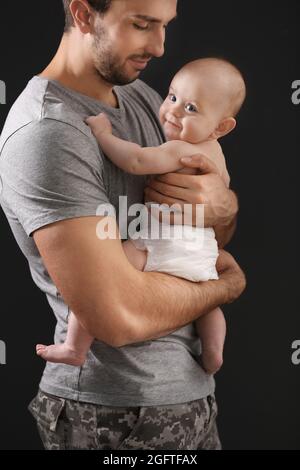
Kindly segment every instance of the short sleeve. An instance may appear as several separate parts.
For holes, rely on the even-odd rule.
[[[64,219],[96,215],[98,205],[109,202],[103,179],[103,162],[98,144],[88,128],[86,133],[72,125],[59,121],[44,118],[39,121],[32,122],[20,129],[8,139],[3,148],[0,159],[2,187],[1,199],[11,210],[20,222],[28,236],[41,227]]]

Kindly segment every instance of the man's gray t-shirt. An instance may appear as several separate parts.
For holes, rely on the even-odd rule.
[[[0,146],[0,202],[17,242],[28,261],[33,280],[46,295],[49,303],[57,319],[55,342],[62,342],[66,335],[69,310],[48,274],[32,237],[34,231],[46,225],[65,219],[96,215],[98,206],[103,203],[112,203],[118,216],[119,196],[128,196],[128,207],[135,203],[142,203],[146,177],[126,174],[106,158],[84,120],[88,116],[105,111],[112,122],[114,135],[144,146],[159,146],[165,139],[157,116],[161,100],[158,94],[140,80],[126,86],[114,88],[119,104],[118,108],[109,107],[98,101],[64,87],[58,82],[35,76],[28,84],[11,109],[1,135]],[[149,406],[182,403],[202,398],[214,391],[214,380],[201,369],[194,357],[200,353],[200,343],[192,323],[161,339],[115,348],[95,339],[83,367],[77,367],[60,364],[47,363],[40,385],[43,391],[65,398],[109,406]]]

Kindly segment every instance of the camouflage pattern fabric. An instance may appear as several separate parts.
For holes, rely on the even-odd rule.
[[[111,407],[79,402],[58,397],[39,391],[37,395],[29,405],[29,409],[36,420],[39,433],[46,450],[74,450],[78,449],[99,450],[135,450],[139,449],[156,450],[220,450],[221,446],[216,425],[217,407],[214,395],[187,403],[173,405],[130,407]]]

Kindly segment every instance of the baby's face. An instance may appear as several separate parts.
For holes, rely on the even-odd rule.
[[[224,117],[225,109],[225,103],[223,103],[220,94],[213,83],[210,83],[209,77],[205,75],[201,76],[190,71],[180,71],[174,78],[171,84],[168,95],[160,109],[160,120],[163,126],[167,140],[182,140],[191,143],[200,143],[209,139],[211,135]]]

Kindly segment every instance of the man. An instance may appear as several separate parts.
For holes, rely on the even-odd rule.
[[[104,218],[96,215],[99,204],[111,202],[118,209],[118,196],[128,196],[128,205],[143,201],[145,177],[129,176],[114,166],[103,155],[84,120],[87,116],[106,111],[118,136],[144,145],[161,145],[164,137],[156,115],[161,101],[157,94],[137,78],[152,57],[160,57],[164,51],[165,28],[176,15],[176,0],[64,0],[66,27],[59,49],[49,66],[38,76],[32,79],[11,110],[2,134],[0,147],[1,203],[19,245],[28,260],[34,281],[44,291],[57,319],[55,341],[61,343],[66,333],[68,313],[71,309],[89,333],[97,338],[83,367],[47,363],[38,394],[30,406],[46,449],[220,449],[220,444],[215,421],[216,415],[213,378],[205,374],[194,358],[200,351],[192,321],[219,305],[230,302],[239,296],[245,287],[244,275],[232,257],[222,250],[218,262],[219,280],[198,284],[159,273],[138,272],[127,260],[115,225],[116,238],[101,240],[96,236],[97,223]],[[215,167],[202,156],[197,156],[188,166],[200,169],[202,175],[171,174],[159,177],[146,188],[146,199],[163,203],[206,203],[205,224],[215,227],[220,245],[224,246],[233,233],[238,206],[235,194],[226,188]]]

